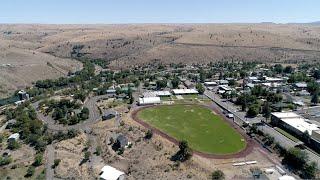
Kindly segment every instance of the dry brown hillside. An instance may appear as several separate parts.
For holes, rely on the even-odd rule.
[[[161,24],[117,25],[9,25],[2,24],[0,28],[0,63],[1,67],[0,76],[1,91],[0,96],[7,93],[4,91],[15,89],[20,86],[24,86],[37,79],[54,78],[63,75],[70,70],[79,67],[79,63],[72,61],[69,57],[82,57],[103,59],[110,62],[112,66],[117,67],[144,64],[152,62],[175,63],[181,62],[186,63],[204,63],[212,61],[237,59],[246,61],[255,60],[266,62],[290,62],[313,61],[319,60],[320,54],[320,26],[304,25],[250,24]],[[12,64],[12,67],[5,64]]]

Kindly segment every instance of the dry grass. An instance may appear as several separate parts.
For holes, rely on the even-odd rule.
[[[79,51],[81,57],[100,58],[111,62],[112,66],[116,68],[157,62],[168,63],[177,62],[190,63],[206,63],[212,61],[237,59],[247,61],[257,60],[264,62],[283,62],[292,63],[304,61],[313,61],[318,60],[320,53],[320,26],[296,25],[256,24],[181,24],[162,25],[152,24],[130,25],[24,25],[0,25],[0,64],[13,64],[13,67],[0,67],[0,97],[8,94],[18,88],[23,87],[38,79],[55,78],[63,75],[70,70],[79,68],[79,64],[66,58],[70,58],[72,50],[76,45],[85,45]],[[54,68],[47,66],[48,61]]]

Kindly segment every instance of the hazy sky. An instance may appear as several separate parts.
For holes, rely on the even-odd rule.
[[[219,23],[246,22],[250,23],[257,22],[275,22],[279,23],[298,22],[307,22],[320,21],[320,0],[3,0],[0,4],[0,23],[65,23],[69,24],[82,23],[103,23],[107,24],[118,23]]]

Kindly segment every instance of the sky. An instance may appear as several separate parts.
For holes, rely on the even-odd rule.
[[[264,22],[287,23],[297,22],[302,23],[320,21],[320,0],[5,0],[0,3],[0,23],[33,23],[56,24],[117,24],[140,23],[255,23]]]

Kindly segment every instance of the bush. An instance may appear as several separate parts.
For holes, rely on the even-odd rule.
[[[101,146],[97,146],[96,149],[95,154],[98,156],[100,156],[102,152],[102,150]]]
[[[220,170],[214,170],[216,171],[212,172],[211,177],[212,180],[220,180],[225,179],[225,177],[224,173]]]
[[[9,140],[8,145],[8,147],[7,148],[11,150],[15,150],[20,148],[22,146],[15,140]]]
[[[10,164],[12,162],[12,158],[10,157],[0,157],[0,166],[2,166]]]
[[[43,154],[36,154],[35,159],[33,165],[36,166],[40,166],[42,163],[43,158]]]
[[[60,164],[61,160],[59,159],[54,159],[54,164],[52,166],[53,170],[55,168]]]
[[[145,137],[147,139],[151,139],[153,135],[152,129],[151,131],[150,129],[146,132]]]
[[[30,177],[34,175],[35,171],[35,167],[34,166],[30,166],[27,170],[27,172],[25,176],[26,177]]]

